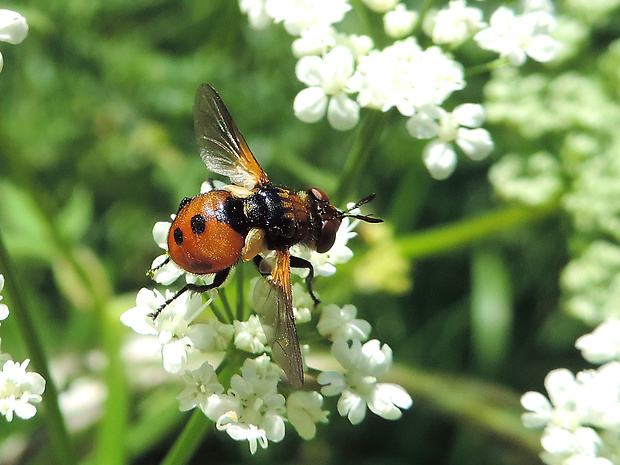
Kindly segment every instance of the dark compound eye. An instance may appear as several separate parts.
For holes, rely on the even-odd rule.
[[[176,244],[180,246],[183,242],[184,238],[183,237],[183,233],[181,229],[177,227],[174,231],[173,234],[174,240]]]
[[[191,228],[194,234],[198,235],[202,234],[205,231],[206,225],[205,217],[199,214],[194,216],[191,219]]]

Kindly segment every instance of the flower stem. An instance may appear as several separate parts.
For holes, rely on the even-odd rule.
[[[502,58],[498,58],[494,60],[486,63],[473,66],[465,70],[465,76],[470,77],[496,69],[497,69],[510,64],[508,59]]]
[[[508,444],[516,446],[535,457],[540,449],[540,432],[528,430],[523,426],[520,420],[521,409],[518,394],[498,385],[476,379],[439,373],[434,373],[417,368],[395,364],[382,381],[394,382],[403,386],[417,403],[426,405],[444,415],[455,418],[464,426],[469,425],[501,438]]]
[[[216,302],[210,302],[209,307],[218,320],[223,323],[227,323],[231,324],[233,321],[224,316],[224,314],[220,308],[214,303]]]
[[[231,308],[230,304],[226,295],[226,291],[223,287],[219,287],[221,288],[218,288],[218,295],[223,307],[225,312],[228,317],[231,324],[234,319],[235,319]]]
[[[72,443],[59,407],[58,392],[49,371],[47,358],[34,323],[34,319],[25,303],[23,290],[21,288],[21,281],[14,270],[12,262],[4,244],[0,230],[0,268],[5,277],[5,283],[6,293],[10,300],[11,315],[15,318],[22,337],[27,347],[32,364],[46,381],[46,388],[42,401],[45,408],[45,418],[47,422],[53,449],[58,463],[65,465],[77,464]]]
[[[367,113],[360,126],[359,135],[349,154],[340,179],[340,183],[333,197],[333,203],[337,205],[341,203],[345,200],[347,194],[351,192],[351,187],[357,184],[373,149],[379,141],[387,120],[387,115],[379,111],[373,110]]]
[[[246,319],[244,313],[244,300],[245,296],[244,287],[244,279],[243,266],[237,266],[236,273],[237,298],[236,305],[236,313],[238,321],[243,321]]]
[[[547,205],[536,207],[512,206],[451,224],[434,228],[421,232],[400,237],[399,244],[402,251],[409,259],[418,259],[451,251],[470,244],[519,225],[545,217],[556,211],[558,206],[555,202]]]
[[[189,462],[198,447],[204,438],[206,432],[211,422],[200,409],[195,409],[191,417],[185,427],[160,465],[181,465]]]

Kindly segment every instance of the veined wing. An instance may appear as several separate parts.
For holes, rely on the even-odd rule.
[[[195,134],[201,157],[208,168],[214,172],[229,177],[232,182],[251,190],[258,184],[265,184],[269,182],[267,177],[253,155],[218,93],[210,85],[202,83],[197,89],[194,106],[194,112]]]
[[[267,301],[261,307],[259,315],[264,330],[272,350],[272,358],[284,371],[291,384],[297,389],[301,389],[303,385],[303,363],[296,328],[292,304],[292,292],[290,274],[290,255],[288,251],[281,251],[277,250],[275,264],[267,279],[271,287],[271,292],[266,297]]]

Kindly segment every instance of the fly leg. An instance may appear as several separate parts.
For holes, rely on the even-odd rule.
[[[168,299],[155,311],[146,315],[155,320],[162,310],[182,294],[188,291],[202,293],[218,287],[224,283],[230,272],[230,267],[216,273],[212,283],[205,285],[199,285],[192,283],[188,283],[175,293],[172,297]]]

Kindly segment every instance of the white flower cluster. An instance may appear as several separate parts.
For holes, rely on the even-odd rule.
[[[154,321],[149,315],[173,295],[167,290],[165,295],[156,290],[143,289],[138,292],[135,306],[121,315],[121,321],[138,333],[155,337],[165,370],[170,373],[182,372],[186,387],[178,397],[181,410],[185,411],[198,407],[216,424],[217,429],[227,432],[234,440],[247,440],[253,454],[259,446],[266,448],[269,441],[278,442],[284,438],[285,422],[289,422],[303,439],[313,439],[317,423],[327,423],[328,412],[322,409],[323,396],[339,396],[337,407],[340,415],[348,417],[352,424],[358,424],[364,419],[367,408],[377,415],[393,420],[401,416],[401,409],[411,407],[412,400],[405,390],[398,385],[378,382],[378,378],[388,372],[392,363],[392,349],[376,340],[367,341],[371,330],[369,322],[356,318],[357,309],[349,304],[341,308],[334,304],[324,306],[317,327],[318,334],[333,342],[331,352],[343,370],[321,372],[318,376],[321,392],[305,391],[292,392],[285,398],[278,390],[282,370],[270,360],[268,342],[258,316],[252,315],[245,321],[234,320],[220,321],[217,316],[202,323],[193,322],[218,293],[214,289],[205,304],[201,295],[186,292],[166,306]],[[356,235],[352,230],[358,221],[348,222],[345,218],[338,232],[335,245],[327,254],[305,253],[304,257],[311,261],[318,273],[326,276],[335,273],[334,264],[346,262],[352,255],[346,241]],[[248,353],[239,373],[233,375],[226,391],[213,369],[213,355],[219,354],[221,360],[230,349]],[[293,303],[297,324],[310,321],[312,300],[298,282],[293,287]],[[265,279],[257,278],[249,299],[257,312],[267,301],[265,294],[271,290]],[[154,273],[154,280],[166,283],[185,272],[169,265],[165,271],[162,267]],[[164,226],[159,222],[154,229],[155,241],[165,248],[166,243],[161,236]],[[217,315],[225,320],[227,315]],[[154,263],[162,263],[159,257]],[[306,354],[310,349],[304,346]]]
[[[597,324],[608,318],[620,318],[620,310],[618,303],[620,296],[620,247],[615,243],[602,240],[591,242],[580,256],[571,260],[563,270],[560,281],[564,293],[565,307],[571,314],[590,324]]]
[[[45,389],[45,380],[39,373],[26,371],[30,361],[31,360],[27,359],[21,363],[13,361],[10,355],[0,351],[0,363],[2,366],[0,373],[0,414],[4,415],[8,421],[12,421],[15,416],[25,419],[30,419],[36,414],[37,410],[35,404],[41,402],[43,393]],[[0,320],[5,320],[9,315],[9,310],[6,304],[0,304]],[[4,276],[0,274],[0,293],[5,285]]]
[[[10,10],[0,9],[0,41],[7,42],[13,44],[18,44],[24,40],[28,32],[28,26],[25,18],[18,13]],[[2,54],[0,54],[0,71],[2,71],[4,65]]]
[[[591,333],[577,339],[576,345],[586,360],[595,363],[603,363],[598,369],[584,370],[575,375],[567,369],[557,369],[550,372],[545,379],[545,386],[549,399],[539,392],[526,392],[521,399],[521,403],[528,412],[523,414],[522,419],[525,426],[529,428],[545,428],[540,441],[544,451],[540,456],[545,463],[555,465],[609,465],[620,462],[620,320],[610,319],[603,323]]]
[[[489,24],[483,21],[483,9],[467,6],[466,0],[452,0],[444,8],[432,11],[424,18],[396,0],[364,0],[365,6],[383,15],[386,35],[398,40],[382,50],[375,48],[373,40],[366,35],[342,34],[335,27],[352,7],[348,0],[240,0],[240,9],[248,15],[250,26],[262,29],[272,22],[283,23],[287,32],[296,37],[292,45],[293,53],[299,60],[295,70],[297,78],[308,87],[298,93],[293,104],[295,115],[304,122],[317,122],[326,115],[331,126],[338,130],[350,130],[358,124],[361,106],[385,112],[394,107],[407,119],[407,128],[412,137],[433,140],[424,148],[423,159],[433,178],[444,179],[455,170],[457,159],[453,142],[472,160],[484,159],[494,149],[490,134],[480,127],[484,120],[483,107],[477,104],[465,104],[448,111],[441,107],[451,95],[466,86],[463,68],[444,47],[452,47],[473,38],[480,48],[496,52],[513,65],[522,65],[528,56],[540,62],[552,60],[560,50],[559,43],[549,36],[556,27],[550,0],[522,0],[521,13],[502,6],[493,13]],[[436,45],[423,49],[412,33],[420,21],[424,30]]]

